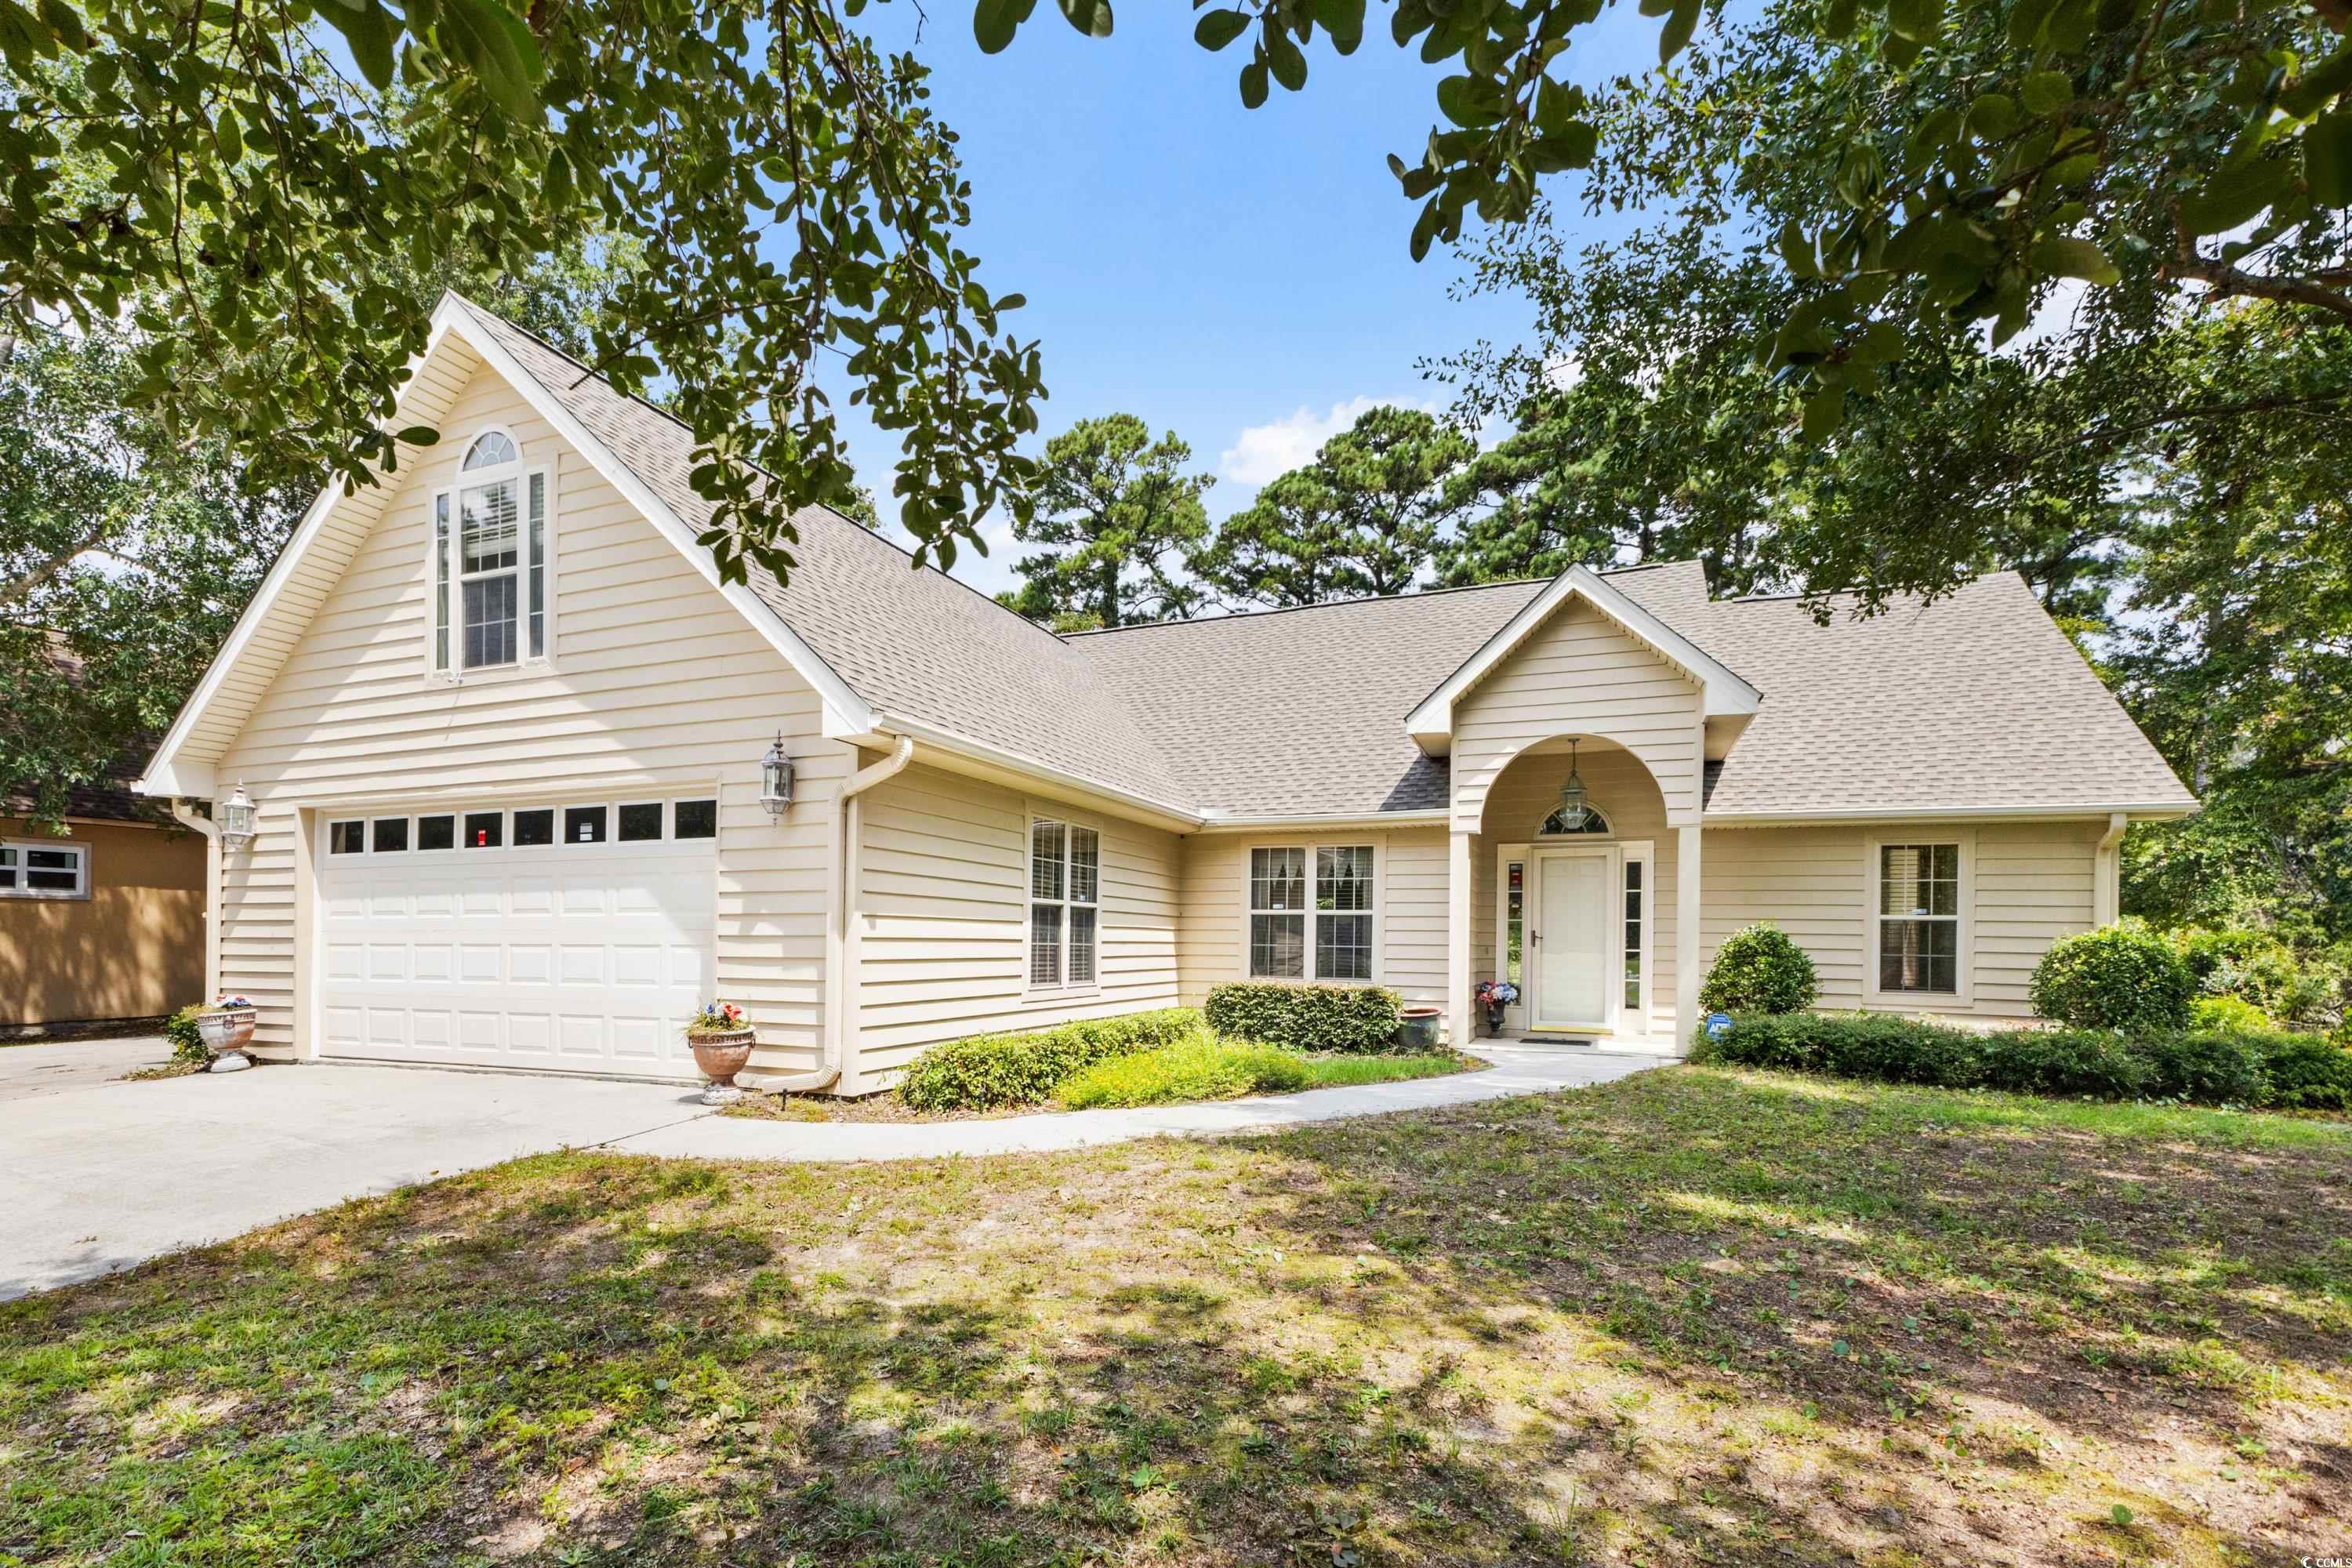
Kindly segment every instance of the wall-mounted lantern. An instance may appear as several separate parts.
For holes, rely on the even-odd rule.
[[[775,740],[762,759],[761,801],[772,819],[780,819],[793,802],[795,768],[793,760],[785,753],[783,739],[779,730]]]
[[[256,807],[241,781],[221,809],[220,836],[223,847],[231,852],[241,850],[256,837]]]

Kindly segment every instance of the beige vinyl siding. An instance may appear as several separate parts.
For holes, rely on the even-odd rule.
[[[1637,756],[1654,776],[1669,821],[1692,821],[1699,806],[1702,759],[1703,694],[1700,686],[1580,599],[1570,601],[1454,706],[1452,764],[1455,826],[1494,832],[1481,818],[1488,790],[1512,758],[1531,744],[1565,735],[1604,736]]]
[[[1724,938],[1745,924],[1769,919],[1790,933],[1816,962],[1824,1009],[1871,1007],[1999,1019],[2031,1017],[2028,986],[2034,965],[2057,938],[2092,927],[2095,845],[2105,827],[2104,820],[1964,824],[1908,823],[1863,826],[1709,829],[1704,838],[1702,959],[1709,963]],[[1958,1002],[1924,995],[1871,997],[1866,984],[1874,941],[1866,889],[1873,842],[1955,842],[1966,837],[1971,844],[1971,881],[1962,891],[1968,910],[1969,1000]]]
[[[259,838],[224,868],[223,983],[258,1003],[265,1047],[294,1045],[298,919],[308,907],[298,888],[297,814],[397,797],[407,811],[718,792],[716,972],[719,994],[745,1006],[761,1031],[760,1068],[789,1071],[815,1065],[821,1037],[830,795],[851,765],[848,749],[821,738],[817,699],[767,641],[493,372],[478,368],[443,417],[443,443],[413,458],[226,753],[217,771],[224,788],[243,780],[259,803]],[[455,686],[428,671],[426,562],[432,492],[449,485],[471,434],[490,424],[504,426],[522,444],[526,465],[551,467],[554,638],[551,667],[473,672]],[[800,767],[801,804],[776,824],[757,803],[759,760],[780,727]]]
[[[968,1035],[1038,1027],[1081,1017],[1106,1016],[1176,1004],[1178,839],[1171,834],[1041,800],[920,763],[860,796],[861,838],[854,936],[856,994],[854,1018],[860,1047],[842,1091],[859,1094],[881,1086],[927,1045]],[[1027,985],[1028,840],[1032,815],[1069,821],[1101,833],[1097,986],[1035,992]]]
[[[1202,1005],[1211,986],[1249,979],[1246,946],[1249,850],[1258,847],[1371,845],[1374,848],[1377,902],[1375,912],[1375,981],[1397,990],[1408,1005],[1443,1005],[1445,990],[1446,835],[1437,827],[1398,829],[1334,829],[1318,833],[1226,833],[1193,836],[1185,840],[1178,951],[1182,998],[1187,1005]]]

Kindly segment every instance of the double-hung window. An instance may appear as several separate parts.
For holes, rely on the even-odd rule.
[[[524,467],[520,448],[507,433],[493,429],[478,436],[461,462],[457,486],[434,496],[431,582],[433,668],[446,675],[546,659],[551,630],[549,471]]]
[[[1032,988],[1091,987],[1097,984],[1099,954],[1100,838],[1097,830],[1061,820],[1039,817],[1031,821],[1029,980]]]
[[[76,843],[0,842],[0,897],[43,899],[85,899],[90,896],[89,846]]]
[[[1876,964],[1878,990],[1883,993],[1957,995],[1960,990],[1962,846],[1955,841],[1881,844],[1877,847]]]
[[[1254,847],[1250,852],[1248,928],[1249,972],[1253,978],[1333,981],[1369,980],[1373,977],[1374,922],[1373,847],[1365,846]]]

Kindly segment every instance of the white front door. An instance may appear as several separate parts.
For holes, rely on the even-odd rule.
[[[1535,858],[1538,887],[1531,933],[1534,986],[1531,1015],[1535,1028],[1544,1031],[1607,1031],[1613,1025],[1614,925],[1610,918],[1614,854],[1611,849],[1538,852]]]
[[[604,806],[563,808],[572,829],[560,840],[536,822],[545,811],[456,813],[466,832],[452,834],[450,815],[364,819],[349,845],[331,823],[320,865],[320,1052],[328,1057],[676,1079],[696,1072],[681,1030],[686,1018],[710,993],[714,972],[715,859],[711,837],[677,837],[660,805],[629,806],[648,826],[625,841],[612,827],[618,812]]]

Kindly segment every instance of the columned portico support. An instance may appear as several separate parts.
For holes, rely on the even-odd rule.
[[[1471,973],[1472,855],[1474,835],[1458,827],[1451,833],[1448,868],[1447,978],[1448,992],[1445,1011],[1449,1044],[1456,1050],[1467,1050],[1475,1034]]]
[[[1676,944],[1675,991],[1675,1050],[1688,1052],[1699,1020],[1701,908],[1701,827],[1695,821],[1678,826],[1675,874]]]

